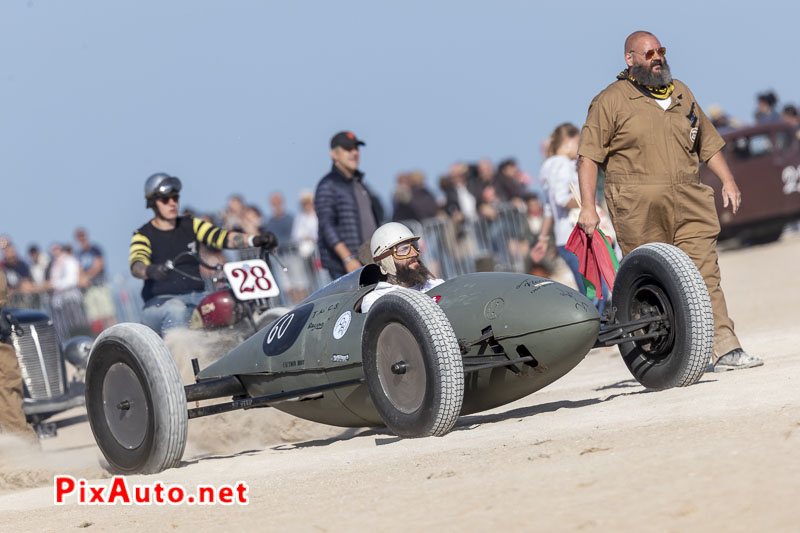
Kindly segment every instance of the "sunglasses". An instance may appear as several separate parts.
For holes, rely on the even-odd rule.
[[[412,250],[414,250],[418,256],[419,254],[419,246],[418,241],[413,241],[400,244],[394,247],[393,254],[395,258],[402,259],[410,257],[412,254]]]
[[[170,200],[174,200],[176,204],[179,203],[179,197],[178,193],[173,195],[167,196],[160,196],[156,198],[158,202],[165,204],[169,204]]]
[[[666,47],[659,47],[661,48],[647,50],[643,53],[632,50],[629,52],[633,53],[637,53],[644,56],[645,60],[650,60],[657,54],[662,57],[665,57],[666,51]]]

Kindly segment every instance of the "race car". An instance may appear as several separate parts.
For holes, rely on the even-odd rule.
[[[183,386],[173,355],[159,336],[141,324],[123,323],[105,330],[93,343],[86,374],[86,405],[93,434],[112,471],[119,473],[154,473],[179,465],[186,445],[188,419],[235,410],[270,406],[311,421],[346,427],[384,426],[400,437],[444,436],[453,428],[459,416],[495,408],[531,394],[567,374],[595,347],[616,345],[634,377],[645,387],[659,389],[695,383],[707,368],[713,344],[713,321],[709,297],[700,273],[685,253],[670,245],[654,243],[637,248],[621,262],[613,288],[613,309],[602,317],[591,302],[581,294],[550,279],[515,273],[472,273],[449,280],[426,293],[400,288],[377,299],[366,314],[360,309],[363,298],[384,278],[378,266],[371,263],[325,286],[203,370],[193,360],[196,382]],[[194,402],[224,398],[218,403],[198,405]]]

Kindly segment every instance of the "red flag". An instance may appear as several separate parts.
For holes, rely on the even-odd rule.
[[[575,254],[579,260],[579,271],[586,281],[592,284],[598,298],[602,299],[602,291],[598,290],[601,286],[601,275],[610,291],[613,287],[616,270],[615,265],[617,264],[616,257],[610,257],[613,252],[610,243],[602,232],[596,229],[590,240],[587,235],[577,224],[569,237],[565,248]],[[589,295],[589,288],[587,284],[587,295]]]

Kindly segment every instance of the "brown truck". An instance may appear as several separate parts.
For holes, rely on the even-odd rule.
[[[721,183],[707,167],[701,167],[701,180],[714,188],[717,210],[721,226],[720,240],[735,237],[745,243],[753,244],[770,242],[778,239],[787,223],[800,220],[800,142],[792,125],[780,122],[771,122],[720,132],[727,143],[722,152],[741,190],[743,199],[739,212],[734,216],[729,208],[722,209]]]

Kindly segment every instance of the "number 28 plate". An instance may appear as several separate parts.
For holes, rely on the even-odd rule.
[[[260,259],[230,262],[223,265],[224,272],[236,297],[240,300],[248,300],[278,296],[280,291],[270,270],[265,261]]]

